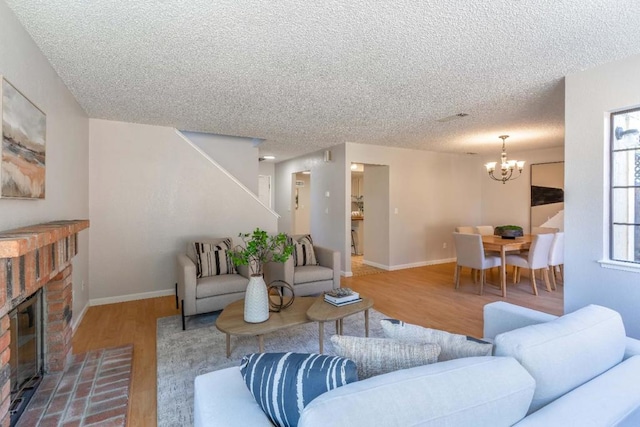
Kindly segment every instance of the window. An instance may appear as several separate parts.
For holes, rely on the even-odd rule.
[[[640,263],[640,108],[632,110],[622,111],[611,115],[611,188],[610,259],[618,261]]]

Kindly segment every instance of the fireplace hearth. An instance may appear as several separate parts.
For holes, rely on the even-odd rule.
[[[0,427],[9,427],[18,416],[26,396],[47,373],[62,372],[71,354],[72,286],[72,259],[77,253],[78,233],[90,225],[86,219],[45,223],[8,231],[0,232]]]

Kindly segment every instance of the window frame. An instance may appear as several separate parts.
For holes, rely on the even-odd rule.
[[[615,176],[616,170],[614,167],[615,157],[615,153],[634,151],[640,155],[640,144],[634,148],[630,148],[614,149],[615,127],[614,121],[616,116],[636,112],[640,113],[640,107],[616,111],[611,113],[609,123],[609,192],[609,222],[608,226],[609,234],[609,243],[608,258],[600,262],[603,267],[634,271],[640,270],[640,260],[630,260],[618,259],[614,257],[614,245],[615,241],[614,226],[636,226],[640,227],[640,222],[616,222],[614,215],[614,190],[634,188],[640,190],[640,184],[631,186],[627,185],[615,185]]]

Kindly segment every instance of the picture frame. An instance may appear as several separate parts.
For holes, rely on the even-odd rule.
[[[31,199],[45,199],[46,163],[46,114],[41,110],[3,76],[0,76],[0,113],[2,129],[2,143],[0,147],[0,198]]]

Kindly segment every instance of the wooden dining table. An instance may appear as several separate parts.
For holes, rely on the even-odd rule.
[[[482,238],[483,247],[485,251],[493,251],[500,252],[501,261],[500,276],[500,285],[502,292],[502,296],[506,298],[506,252],[510,251],[525,250],[530,248],[533,236],[528,234],[514,239],[503,239],[502,237],[494,235],[483,235]]]

